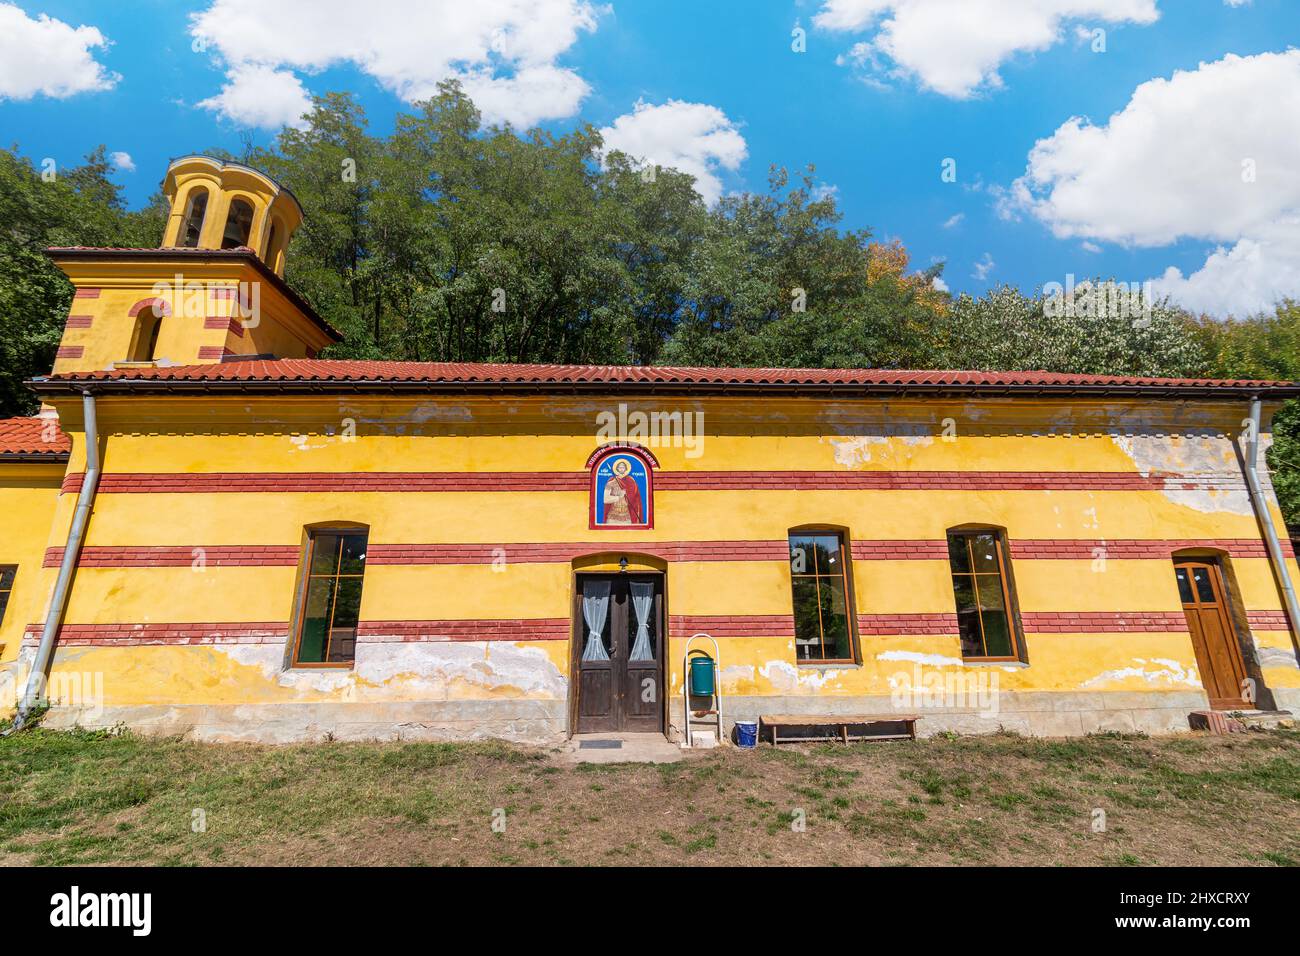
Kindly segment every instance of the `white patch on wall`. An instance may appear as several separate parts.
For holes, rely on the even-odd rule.
[[[1134,463],[1143,477],[1155,474],[1182,474],[1203,476],[1243,483],[1241,487],[1183,489],[1174,487],[1167,487],[1163,493],[1172,502],[1204,513],[1227,512],[1249,516],[1252,511],[1232,439],[1222,436],[1142,433],[1112,435],[1112,440]]]
[[[720,683],[724,686],[734,686],[739,682],[743,681],[754,682],[756,669],[751,665],[729,665],[720,669]]]
[[[758,673],[769,681],[776,690],[788,692],[824,689],[830,682],[838,680],[840,675],[838,670],[811,671],[803,670],[786,661],[771,661],[759,668]]]
[[[1275,667],[1279,666],[1300,667],[1295,653],[1287,648],[1270,647],[1260,646],[1257,641],[1255,646],[1257,658],[1261,667]]]
[[[836,463],[845,468],[851,469],[870,462],[873,457],[873,449],[879,450],[882,461],[893,457],[893,443],[897,441],[904,446],[923,446],[933,444],[934,439],[927,425],[911,425],[891,426],[892,435],[853,436],[840,439],[830,438]]]
[[[1124,680],[1135,677],[1140,678],[1150,685],[1162,684],[1166,686],[1175,686],[1200,688],[1202,684],[1195,668],[1184,668],[1180,662],[1169,659],[1152,659],[1132,658],[1137,666],[1121,668],[1106,671],[1081,683],[1080,688],[1087,688]],[[1160,665],[1154,667],[1148,665]]]
[[[406,691],[417,689],[436,699],[446,698],[452,686],[468,684],[490,691],[514,691],[523,696],[539,698],[564,698],[567,694],[567,680],[543,650],[532,647],[520,647],[508,642],[431,642],[427,643],[386,643],[358,644],[356,670],[361,680],[381,686],[399,679]]]
[[[897,650],[889,650],[877,654],[875,659],[883,661],[903,661],[932,666],[945,666],[966,667],[966,662],[960,659],[937,654],[928,654],[916,652]]]

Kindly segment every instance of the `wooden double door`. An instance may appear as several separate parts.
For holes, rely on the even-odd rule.
[[[665,643],[663,574],[634,573],[594,574],[578,574],[574,615],[575,732],[664,732],[664,671]]]
[[[1212,709],[1223,710],[1253,709],[1257,704],[1246,698],[1247,676],[1236,631],[1232,623],[1221,569],[1216,560],[1203,558],[1175,559],[1175,574],[1185,617],[1189,628],[1201,678]]]

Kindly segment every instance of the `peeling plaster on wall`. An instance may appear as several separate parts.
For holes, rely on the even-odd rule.
[[[308,451],[327,447],[329,443],[328,438],[315,444],[310,443],[311,436],[305,435],[293,435],[288,438],[295,451]]]
[[[292,690],[319,693],[332,693],[345,692],[356,686],[356,675],[353,671],[341,669],[284,668],[285,650],[282,644],[265,645],[243,645],[215,646],[213,650],[230,658],[238,663],[259,668],[268,681]]]
[[[1081,689],[1137,677],[1149,684],[1163,683],[1169,686],[1202,687],[1196,668],[1184,668],[1180,662],[1174,660],[1158,658],[1154,659],[1132,658],[1136,663],[1143,666],[1122,668],[1106,671],[1081,683]],[[1163,665],[1151,670],[1146,667],[1147,663]]]
[[[1256,641],[1255,647],[1258,661],[1261,667],[1288,666],[1294,668],[1300,667],[1295,654],[1290,649],[1260,646]]]
[[[893,457],[893,442],[897,440],[906,446],[924,446],[933,444],[934,439],[928,426],[919,424],[913,425],[891,425],[891,435],[854,436],[841,439],[830,438],[836,463],[850,469],[872,461],[874,445],[881,450],[880,459],[887,460]]]
[[[491,694],[512,693],[528,697],[565,698],[568,687],[567,679],[542,649],[490,641],[421,644],[364,644],[358,646],[356,668],[359,677],[378,686],[399,679],[410,689],[430,690],[446,695],[452,686],[464,685]]]
[[[804,689],[819,690],[824,688],[832,681],[837,681],[840,675],[838,670],[814,671],[802,671],[794,665],[786,661],[770,661],[765,665],[759,668],[758,673],[769,681],[775,690],[788,692]]]
[[[898,650],[892,650],[878,653],[875,659],[883,661],[905,661],[924,665],[966,667],[966,662],[960,659],[941,655]]]
[[[268,680],[285,689],[320,694],[341,694],[346,699],[364,699],[370,689],[385,692],[418,693],[431,699],[469,698],[501,695],[564,699],[567,693],[567,680],[540,649],[485,642],[411,644],[358,644],[354,669],[283,668],[284,654],[282,645],[237,645],[213,648],[242,664],[259,668]]]
[[[720,680],[722,684],[733,686],[742,681],[753,682],[755,677],[755,667],[751,665],[729,665],[720,670]]]
[[[1118,434],[1111,436],[1113,441],[1133,462],[1142,475],[1148,476],[1154,473],[1211,473],[1233,478],[1243,477],[1235,455],[1233,440],[1223,436],[1164,434]],[[1204,513],[1227,512],[1244,515],[1253,514],[1249,498],[1245,490],[1225,489],[1194,490],[1173,488],[1164,490],[1165,497],[1175,503]]]

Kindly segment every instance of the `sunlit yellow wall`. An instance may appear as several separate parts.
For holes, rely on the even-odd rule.
[[[108,369],[128,358],[137,319],[129,314],[138,305],[162,297],[170,310],[161,325],[154,359],[162,364],[194,365],[220,361],[223,352],[238,354],[270,354],[280,358],[299,358],[316,353],[332,341],[247,262],[229,261],[124,260],[112,262],[61,260],[55,259],[77,288],[53,370],[57,373]],[[227,289],[244,295],[243,314],[236,313]],[[235,314],[238,329],[231,329],[228,319]]]
[[[42,564],[51,530],[64,471],[63,464],[35,464],[6,462],[0,464],[0,525],[0,564],[17,565],[18,569],[10,599],[0,626],[0,644],[4,645],[0,661],[13,661],[18,655],[24,629],[29,624],[43,620],[50,579]]]
[[[302,545],[304,525],[343,520],[369,525],[371,544],[477,543],[501,547],[503,563],[371,566],[365,575],[362,621],[570,618],[575,564],[516,562],[513,544],[587,541],[593,554],[630,541],[600,561],[613,568],[618,553],[630,554],[633,568],[663,566],[637,556],[666,541],[782,541],[791,527],[821,523],[846,527],[851,540],[943,539],[949,527],[976,522],[1004,527],[1010,539],[1257,539],[1261,533],[1242,491],[1084,490],[657,490],[653,532],[589,531],[586,492],[270,492],[256,475],[271,472],[580,472],[597,443],[598,416],[618,403],[555,399],[200,398],[100,400],[106,473],[237,473],[226,493],[100,494],[86,544],[92,547]],[[656,445],[660,476],[698,472],[816,471],[839,474],[885,471],[1206,472],[1240,480],[1232,442],[1244,413],[1239,407],[1023,402],[848,402],[663,399],[628,407],[703,412],[703,441],[696,448]],[[565,694],[571,652],[567,641],[536,641],[486,649],[484,660],[436,677],[397,669],[383,678],[285,674],[282,650],[215,646],[68,648],[58,666],[103,672],[110,704],[277,702],[315,700],[542,698]],[[281,622],[287,628],[294,606],[297,567],[200,567],[81,569],[71,598],[68,624]],[[997,666],[1001,690],[1067,693],[1199,691],[1196,660],[1187,633],[1028,634],[1028,666]],[[861,636],[859,667],[800,667],[790,638],[735,636],[722,641],[722,674],[728,695],[886,695],[917,665],[961,669],[955,636]],[[1168,557],[1137,560],[1016,560],[1014,574],[1021,611],[1181,611]],[[792,607],[787,561],[667,562],[668,615],[788,615]],[[851,570],[858,614],[954,613],[946,560],[859,560]],[[1232,557],[1243,611],[1278,611],[1283,604],[1264,557]],[[1263,672],[1272,688],[1300,688],[1300,670],[1273,662]],[[1292,648],[1285,629],[1255,632],[1260,647]],[[680,634],[668,655],[671,687],[680,689]],[[64,427],[77,432],[79,408],[61,399]],[[65,526],[74,495],[59,504]],[[82,469],[79,449],[69,471]]]

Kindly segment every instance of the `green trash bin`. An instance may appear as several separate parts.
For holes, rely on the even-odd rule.
[[[713,659],[705,655],[693,657],[690,661],[690,676],[689,685],[691,695],[704,697],[713,696],[715,687],[715,663]]]

